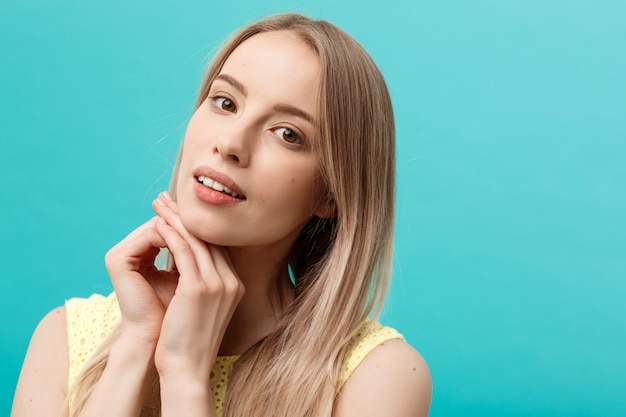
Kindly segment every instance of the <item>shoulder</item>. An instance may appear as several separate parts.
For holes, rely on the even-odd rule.
[[[360,327],[350,340],[346,348],[346,352],[337,385],[337,393],[342,388],[344,383],[348,380],[354,371],[365,357],[375,348],[386,341],[394,339],[400,339],[404,340],[401,334],[391,327],[383,326],[376,321],[366,320]]]
[[[432,389],[432,383],[429,369],[424,359],[415,349],[401,338],[391,338],[372,347],[360,362],[345,383],[337,396],[334,417],[367,416],[427,416],[430,405]]]
[[[32,336],[30,342],[25,360],[25,366],[29,360],[35,360],[39,365],[48,364],[47,368],[57,365],[59,369],[67,370],[67,343],[66,320],[66,312],[65,307],[60,306],[48,312],[39,323]],[[55,364],[49,362],[51,357],[59,361]]]
[[[58,307],[51,311],[41,320],[33,334],[28,348],[20,374],[15,393],[11,416],[48,415],[57,415],[55,410],[59,410],[67,393],[68,351],[67,342],[65,307]],[[53,410],[47,414],[41,414],[43,410]]]
[[[33,334],[29,347],[29,351],[32,348],[36,348],[38,345],[51,343],[66,351],[67,349],[66,343],[67,339],[66,326],[66,312],[65,307],[61,306],[54,309],[47,313],[39,323]]]

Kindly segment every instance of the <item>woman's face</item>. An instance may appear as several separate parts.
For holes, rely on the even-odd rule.
[[[294,33],[282,31],[258,34],[247,40],[234,50],[211,86],[208,97],[192,116],[185,135],[177,186],[177,197],[181,219],[188,230],[202,240],[222,246],[261,246],[287,251],[302,228],[313,215],[328,216],[328,208],[323,203],[323,188],[319,176],[319,162],[312,145],[319,138],[316,100],[320,79],[320,67],[318,55]]]

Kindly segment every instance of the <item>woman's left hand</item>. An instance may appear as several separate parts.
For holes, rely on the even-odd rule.
[[[177,205],[168,193],[161,193],[152,205],[158,217],[157,227],[175,261],[175,268],[179,275],[177,288],[166,310],[155,354],[155,365],[162,379],[172,377],[208,383],[211,370],[217,356],[222,339],[233,314],[245,291],[244,287],[231,266],[230,260],[225,248],[206,243],[190,234],[183,225],[178,213]]]

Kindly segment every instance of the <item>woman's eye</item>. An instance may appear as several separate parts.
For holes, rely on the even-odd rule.
[[[236,107],[233,101],[225,97],[215,97],[214,100],[215,104],[219,109],[230,112],[234,112],[236,111]]]
[[[291,144],[301,144],[302,140],[298,134],[292,130],[287,128],[282,127],[276,129],[275,132],[280,138],[287,142]]]

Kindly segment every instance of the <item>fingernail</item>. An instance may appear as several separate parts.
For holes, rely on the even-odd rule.
[[[157,217],[157,222],[158,222],[162,224],[167,224],[166,221],[162,218],[161,217]]]
[[[168,200],[172,201],[173,199],[171,195],[168,191],[165,191],[162,193],[165,199]]]
[[[165,204],[161,199],[159,196],[156,200],[155,200],[158,205],[165,206]]]

